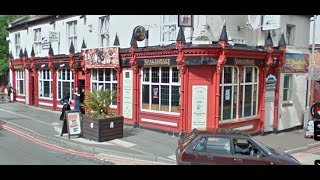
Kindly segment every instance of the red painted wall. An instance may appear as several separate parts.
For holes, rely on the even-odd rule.
[[[207,104],[207,127],[214,127],[214,115],[215,117],[214,110],[215,105],[214,98],[214,79],[213,74],[215,70],[215,66],[188,66],[188,77],[187,79],[188,83],[185,94],[186,94],[187,100],[186,104],[187,106],[186,121],[187,121],[185,129],[186,131],[190,131],[192,127],[192,86],[195,85],[207,85],[208,87]]]

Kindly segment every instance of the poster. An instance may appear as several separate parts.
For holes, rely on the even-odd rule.
[[[79,135],[81,134],[81,130],[80,113],[79,111],[66,111],[67,120],[67,124],[69,136],[74,135]]]
[[[202,129],[206,129],[207,115],[207,104],[208,86],[206,85],[193,85],[192,88],[192,130],[193,128]]]
[[[124,74],[123,79],[123,107],[122,109],[124,118],[127,118],[132,119],[132,103],[133,105],[132,96],[133,92],[132,75],[132,70],[124,70],[123,73]]]
[[[158,94],[159,90],[158,88],[153,88],[153,98],[157,98],[156,99],[158,98]]]
[[[225,92],[225,100],[228,100],[226,101],[230,100],[230,89],[226,89]]]

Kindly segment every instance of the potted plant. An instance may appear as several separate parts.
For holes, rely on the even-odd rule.
[[[108,89],[104,90],[95,90],[91,92],[87,91],[85,94],[84,106],[87,112],[83,116],[82,127],[83,131],[82,134],[83,138],[85,138],[96,141],[101,142],[123,137],[123,116],[118,116],[117,114],[109,112],[112,99],[116,99],[116,92]]]

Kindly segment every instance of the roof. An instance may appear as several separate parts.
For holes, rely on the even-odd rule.
[[[237,136],[241,136],[250,137],[250,135],[243,131],[235,129],[231,129],[217,128],[208,128],[205,130],[197,130],[195,131],[199,134],[209,134],[220,135]]]

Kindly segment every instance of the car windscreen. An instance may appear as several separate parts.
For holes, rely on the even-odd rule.
[[[181,145],[184,147],[190,143],[188,142],[191,142],[197,135],[197,131],[194,129],[192,130],[187,134],[181,138]]]
[[[259,142],[256,140],[252,138],[252,139],[255,143],[261,145],[259,146],[265,150],[263,151],[266,151],[270,156],[271,154],[276,152],[274,149],[270,148],[264,144],[260,142]]]

